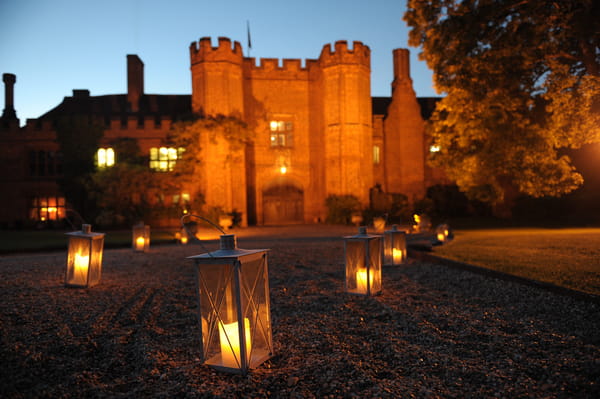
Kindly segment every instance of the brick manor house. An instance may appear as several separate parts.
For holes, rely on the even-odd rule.
[[[432,112],[438,98],[416,98],[409,72],[409,52],[405,49],[393,50],[394,72],[391,97],[372,97],[370,93],[370,48],[357,40],[350,47],[344,40],[323,47],[318,59],[307,59],[303,65],[300,59],[261,59],[257,65],[255,58],[244,57],[240,43],[220,37],[215,48],[208,37],[190,44],[192,95],[145,94],[143,63],[137,55],[127,55],[127,94],[91,96],[88,90],[75,90],[57,106],[37,119],[29,119],[21,128],[13,104],[16,75],[4,73],[5,105],[0,122],[0,226],[11,226],[19,222],[63,219],[68,204],[56,181],[62,174],[60,150],[54,129],[56,119],[64,115],[80,114],[98,117],[105,123],[102,143],[96,154],[98,167],[106,167],[119,162],[111,145],[118,138],[134,138],[148,161],[148,167],[159,173],[168,173],[178,156],[177,149],[167,147],[166,137],[173,123],[192,113],[237,116],[254,129],[255,139],[237,156],[238,162],[227,162],[229,149],[226,143],[206,141],[204,147],[202,184],[191,191],[203,194],[207,207],[219,207],[228,213],[235,210],[242,214],[242,225],[258,224],[312,223],[325,220],[326,212],[325,199],[331,195],[353,194],[367,208],[372,188],[376,187],[386,193],[402,193],[412,202],[424,197],[427,186],[446,182],[442,173],[427,166],[428,140],[424,133],[424,122]],[[189,199],[190,193],[174,196],[173,200]]]

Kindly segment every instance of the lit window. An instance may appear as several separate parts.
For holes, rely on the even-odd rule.
[[[42,221],[59,220],[65,217],[66,212],[65,201],[65,197],[37,197],[32,200],[30,211],[30,218],[33,220]]]
[[[375,164],[379,164],[380,162],[380,148],[378,145],[374,145],[376,146],[373,146],[373,163]]]
[[[293,126],[292,122],[288,121],[270,121],[270,143],[271,147],[291,147],[293,144]]]
[[[115,163],[115,154],[113,148],[100,148],[97,152],[96,157],[96,161],[97,167],[102,168],[113,166]]]
[[[430,152],[432,153],[439,152],[441,148],[439,147],[441,146],[435,145],[431,145],[430,148]]]
[[[172,171],[178,158],[180,160],[185,149],[181,148],[161,147],[159,148],[150,148],[150,168],[157,171]]]

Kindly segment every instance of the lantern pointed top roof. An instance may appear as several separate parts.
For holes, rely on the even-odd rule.
[[[220,236],[220,248],[214,251],[197,255],[187,257],[187,259],[206,260],[220,258],[220,259],[227,258],[235,259],[236,258],[252,255],[266,252],[269,249],[254,249],[250,250],[238,248],[236,242],[235,236],[232,234]]]
[[[349,239],[364,239],[381,237],[381,235],[376,235],[372,234],[368,234],[366,226],[360,226],[358,230],[358,234],[350,236],[345,236],[342,238]]]

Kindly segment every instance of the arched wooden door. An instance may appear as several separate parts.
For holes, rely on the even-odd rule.
[[[279,185],[269,188],[263,192],[263,204],[264,224],[287,224],[302,223],[304,220],[303,191],[292,185]]]

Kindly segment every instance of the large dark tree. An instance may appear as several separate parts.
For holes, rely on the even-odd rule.
[[[434,81],[437,91],[443,96],[427,128],[440,149],[431,159],[433,164],[443,168],[470,197],[494,203],[502,201],[507,192],[519,192],[536,197],[561,195],[574,190],[583,183],[582,177],[561,150],[600,141],[600,3],[596,0],[409,0],[404,19],[410,27],[410,45],[423,48],[420,56],[434,72]]]
[[[87,190],[91,174],[95,171],[94,157],[104,133],[104,128],[100,122],[85,115],[69,115],[58,119],[55,126],[57,139],[63,159],[63,176],[59,179],[58,183],[67,200],[69,206],[73,208],[87,220],[92,216],[94,206]]]

